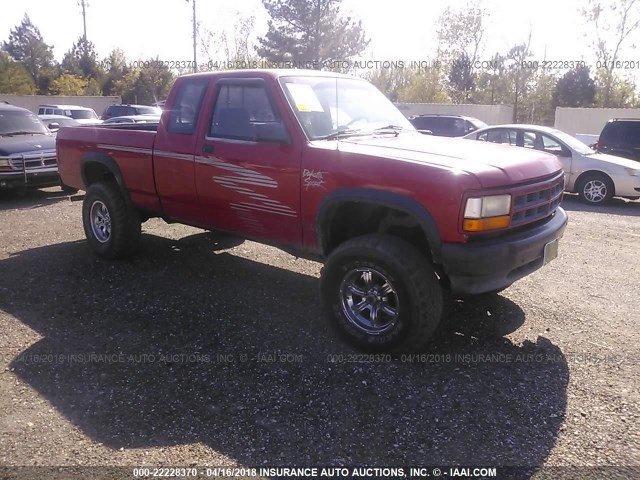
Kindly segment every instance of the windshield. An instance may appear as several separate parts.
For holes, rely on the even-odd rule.
[[[564,132],[557,130],[553,130],[552,132],[559,140],[563,142],[572,149],[578,153],[583,155],[592,154],[595,152],[585,144],[576,138]]]
[[[19,110],[0,110],[0,136],[27,134],[49,134],[49,131],[37,116],[30,112]]]
[[[98,119],[97,115],[96,114],[93,110],[70,110],[70,114],[71,118],[76,119]]]
[[[306,76],[282,77],[281,82],[290,103],[308,138],[312,140],[326,138],[340,131],[350,134],[372,133],[376,129],[396,127],[405,130],[415,131],[415,129],[399,110],[377,89],[365,81],[356,79]]]

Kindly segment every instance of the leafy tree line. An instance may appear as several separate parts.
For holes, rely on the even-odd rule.
[[[537,61],[531,46],[531,31],[527,41],[513,46],[506,52],[499,52],[480,62],[486,22],[489,13],[479,8],[456,11],[448,8],[439,19],[437,27],[438,48],[435,59],[427,69],[378,70],[368,73],[368,78],[395,102],[502,104],[514,106],[514,122],[553,125],[556,107],[610,107],[615,108],[640,107],[640,100],[634,80],[621,69],[620,54],[630,35],[640,27],[640,0],[589,0],[581,12],[598,61],[593,69],[583,61],[551,62]]]
[[[10,31],[9,38],[2,43],[0,50],[0,93],[30,95],[34,94],[51,95],[116,95],[122,97],[123,102],[148,104],[165,98],[174,79],[174,75],[167,65],[154,59],[142,63],[140,67],[133,68],[122,50],[118,49],[113,50],[106,59],[99,60],[92,42],[87,41],[81,36],[65,54],[60,64],[54,60],[52,46],[45,42],[38,28],[33,23],[26,14],[20,24]]]

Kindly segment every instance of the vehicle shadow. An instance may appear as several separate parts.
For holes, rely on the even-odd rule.
[[[317,277],[267,265],[226,252],[224,243],[213,245],[206,233],[176,241],[145,234],[142,255],[128,261],[110,262],[93,257],[85,242],[64,243],[24,251],[0,262],[4,282],[22,287],[0,291],[0,308],[44,337],[13,357],[9,367],[90,438],[114,449],[158,447],[201,442],[243,465],[496,465],[541,466],[554,446],[565,415],[569,372],[561,350],[545,338],[519,345],[500,335],[499,328],[510,329],[524,321],[524,312],[504,296],[491,299],[492,322],[498,329],[477,337],[487,316],[484,302],[457,304],[450,322],[438,333],[441,342],[425,354],[373,359],[361,355],[337,342],[320,314]],[[33,302],[33,292],[39,292],[39,302]]]
[[[0,211],[17,209],[21,210],[26,209],[33,209],[63,201],[68,201],[70,197],[75,198],[68,193],[64,192],[57,187],[45,189],[31,189],[21,192],[10,190],[0,190]],[[77,196],[78,199],[82,197]]]
[[[614,197],[605,205],[597,206],[588,205],[582,202],[577,194],[572,194],[564,192],[561,206],[568,211],[590,212],[610,215],[631,216],[640,216],[640,201],[634,200],[635,201]]]

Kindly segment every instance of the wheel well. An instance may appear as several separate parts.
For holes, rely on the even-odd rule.
[[[99,162],[92,161],[94,162],[86,162],[83,166],[82,174],[86,188],[92,184],[98,182],[106,180],[115,180],[115,176],[113,172],[105,165]]]
[[[576,180],[574,186],[576,192],[579,192],[580,187],[582,182],[587,176],[592,175],[596,175],[604,177],[609,181],[612,187],[613,192],[611,193],[615,195],[615,184],[613,180],[609,175],[604,172],[596,170],[591,170],[581,173]]]
[[[335,207],[329,216],[329,220],[326,226],[327,233],[324,246],[324,254],[327,255],[339,245],[348,239],[367,234],[376,233],[384,233],[396,236],[406,241],[415,247],[432,262],[433,258],[427,237],[417,218],[406,211],[385,206],[358,202],[345,202]]]

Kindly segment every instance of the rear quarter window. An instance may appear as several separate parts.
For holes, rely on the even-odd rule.
[[[184,80],[180,86],[171,109],[167,128],[168,132],[173,133],[189,135],[194,133],[198,116],[201,108],[203,98],[208,85],[208,80],[204,79],[191,79]]]

